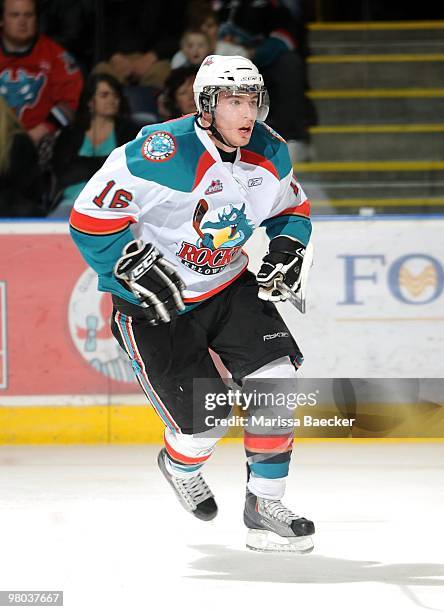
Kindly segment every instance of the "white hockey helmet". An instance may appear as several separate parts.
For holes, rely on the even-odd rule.
[[[241,56],[232,56],[210,55],[204,59],[197,73],[193,86],[194,97],[196,106],[200,115],[204,112],[212,114],[216,109],[219,91],[229,91],[235,94],[258,93],[258,112],[257,119],[264,122],[269,112],[269,98],[262,76],[255,65],[248,59]]]

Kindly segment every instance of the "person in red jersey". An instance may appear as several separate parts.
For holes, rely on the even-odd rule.
[[[54,133],[59,128],[70,123],[76,109],[83,84],[83,78],[79,69],[70,55],[60,46],[49,38],[38,32],[36,4],[34,0],[3,0],[0,4],[1,25],[0,46],[0,94],[15,112],[21,123],[37,146],[45,137]]]

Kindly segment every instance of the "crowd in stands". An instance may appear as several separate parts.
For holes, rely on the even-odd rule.
[[[167,2],[156,0],[0,0],[0,217],[67,218],[77,195],[113,149],[134,138],[142,126],[196,112],[192,88],[195,75],[203,59],[209,54],[242,55],[251,59],[263,73],[271,100],[271,113],[267,122],[287,140],[295,161],[307,161],[310,153],[308,127],[317,120],[305,94],[307,87],[305,60],[307,54],[302,1],[293,3],[282,0],[171,0]]]

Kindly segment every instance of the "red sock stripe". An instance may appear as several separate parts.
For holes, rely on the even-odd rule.
[[[244,445],[246,450],[257,453],[265,453],[273,451],[285,452],[292,449],[293,441],[293,435],[277,436],[262,436],[248,433],[245,430],[244,435]]]
[[[172,458],[184,464],[191,465],[196,465],[204,462],[211,457],[211,453],[207,455],[198,457],[190,457],[182,454],[174,450],[164,437],[164,441],[167,452]]]

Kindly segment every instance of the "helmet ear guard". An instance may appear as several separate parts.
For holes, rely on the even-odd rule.
[[[214,101],[212,104],[211,95],[205,92],[201,92],[199,95],[199,108],[198,106],[199,114],[205,113],[212,114],[215,108]]]

